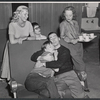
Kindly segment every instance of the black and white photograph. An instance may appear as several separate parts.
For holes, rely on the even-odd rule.
[[[40,1],[26,2],[0,2],[0,98],[18,98],[49,99],[55,98],[58,99],[69,98],[73,99],[79,98],[84,99],[100,98],[100,39],[100,2],[71,2],[63,1],[65,2],[54,1],[56,2],[46,1]]]

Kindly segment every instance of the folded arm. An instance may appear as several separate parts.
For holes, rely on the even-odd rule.
[[[68,43],[76,44],[78,42],[78,39],[75,39],[74,38],[73,39],[68,37],[69,37],[66,35],[65,34],[67,33],[68,34],[69,31],[66,30],[66,31],[65,30],[66,29],[65,26],[61,24],[60,27],[61,38],[64,39],[64,41],[68,42]],[[65,33],[65,32],[67,32]]]
[[[41,56],[43,52],[43,50],[41,50],[36,52],[31,56],[31,60],[35,62],[37,62],[39,56]]]
[[[68,52],[65,51],[67,50],[63,51],[63,53],[61,54],[58,53],[58,60],[56,61],[46,62],[46,67],[49,68],[60,68],[64,65],[62,64],[65,64],[67,60],[68,61],[70,58],[70,53]]]

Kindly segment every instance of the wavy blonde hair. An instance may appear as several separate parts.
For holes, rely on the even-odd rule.
[[[15,12],[13,12],[13,16],[12,17],[11,22],[18,22],[19,18],[19,15],[17,15],[21,13],[20,12],[24,11],[22,10],[27,10],[28,12],[28,7],[24,6],[21,6],[17,7],[17,8]]]

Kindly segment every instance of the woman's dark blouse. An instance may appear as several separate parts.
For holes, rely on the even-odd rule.
[[[46,68],[59,68],[59,71],[54,74],[56,75],[66,72],[73,70],[73,66],[70,53],[69,49],[68,49],[65,47],[61,45],[57,50],[58,50],[58,60],[56,61],[46,62]],[[31,56],[31,60],[35,62],[36,62],[38,57],[43,53],[43,50],[39,50],[41,51],[38,51]]]

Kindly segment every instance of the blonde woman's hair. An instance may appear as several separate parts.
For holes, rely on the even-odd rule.
[[[24,11],[22,10],[27,10],[28,12],[28,7],[26,6],[22,6],[24,5],[17,7],[16,11],[13,13],[13,16],[11,22],[17,22],[19,19],[19,15],[17,15],[21,13],[20,12]]]

